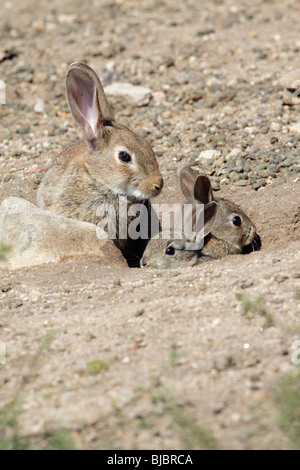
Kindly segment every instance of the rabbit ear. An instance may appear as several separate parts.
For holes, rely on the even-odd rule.
[[[191,201],[194,200],[194,186],[195,180],[197,177],[197,173],[194,172],[191,167],[187,166],[186,166],[182,168],[181,167],[179,179],[180,185],[180,186],[182,193],[187,201]]]
[[[194,199],[199,202],[203,204],[207,204],[212,201],[214,200],[213,194],[210,181],[208,177],[204,175],[199,175],[196,179],[194,183],[193,191]]]
[[[203,206],[203,204],[199,214],[197,214],[195,229],[196,229],[196,240],[193,241],[201,242],[201,246],[196,249],[202,248],[204,239],[212,230],[215,222],[217,211],[217,202],[213,201]],[[195,216],[195,211],[193,215]]]
[[[205,205],[204,210],[204,236],[208,235],[211,231],[213,227],[215,221],[217,210],[217,204],[213,201]]]
[[[96,73],[88,65],[78,62],[74,62],[69,68],[66,77],[66,91],[70,109],[75,120],[81,127],[89,150],[95,150],[97,138],[101,135],[103,124],[112,120],[111,113],[100,81]]]

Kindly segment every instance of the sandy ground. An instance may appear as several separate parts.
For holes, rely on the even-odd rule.
[[[221,183],[218,194],[240,204],[255,223],[262,240],[262,251],[243,256],[232,256],[197,267],[176,270],[132,269],[113,264],[104,267],[96,258],[67,259],[59,264],[33,267],[11,272],[0,269],[0,340],[6,344],[6,364],[0,368],[0,406],[6,411],[16,399],[22,412],[17,418],[19,424],[0,431],[7,440],[26,435],[32,447],[46,448],[49,437],[67,429],[73,446],[79,449],[185,449],[218,448],[245,449],[289,449],[291,444],[278,425],[279,412],[272,399],[283,374],[294,372],[296,366],[292,363],[293,345],[300,337],[299,321],[300,253],[299,173],[290,171],[268,179],[267,184],[255,192],[252,187]],[[140,57],[141,77],[148,77],[146,85],[158,91],[178,72],[178,93],[185,85],[184,76],[198,58],[193,38],[197,32],[214,28],[216,40],[202,43],[201,70],[207,69],[206,79],[219,62],[219,73],[229,79],[252,79],[298,67],[296,48],[298,2],[256,2],[250,7],[232,2],[219,2],[215,5],[205,4],[201,15],[193,1],[174,7],[172,2],[159,2],[157,9],[152,2],[116,2],[114,8],[106,2],[93,2],[88,6],[68,0],[62,8],[58,3],[27,1],[5,10],[0,22],[8,46],[18,49],[19,57],[1,62],[1,73],[7,73],[7,102],[24,104],[24,110],[12,106],[2,107],[2,139],[12,134],[8,145],[1,148],[0,168],[2,176],[1,200],[12,194],[35,201],[36,188],[54,153],[79,134],[67,109],[63,88],[63,78],[68,63],[77,59],[79,46],[82,57],[103,70],[112,59],[118,75],[128,82],[126,67],[135,53]],[[156,202],[180,200],[177,169],[189,160],[186,150],[192,143],[181,134],[192,132],[198,109],[169,109],[164,110],[171,132],[183,136],[181,143],[170,145],[167,140],[153,141],[156,150],[164,154],[158,159],[166,186]],[[151,135],[151,123],[147,116],[153,109],[147,108],[127,114],[116,108],[117,115]],[[234,111],[241,119],[260,111],[254,95]],[[281,107],[281,96],[274,92],[271,100],[262,104],[266,120],[273,120],[272,107]],[[113,58],[97,55],[98,41],[111,41],[117,49]],[[201,110],[205,121],[222,113],[224,104],[219,103],[216,108]],[[34,113],[31,107],[39,96],[46,102],[45,114]],[[269,49],[269,59],[255,61],[254,46]],[[257,135],[255,143],[264,155],[270,136]],[[62,126],[66,118],[70,124],[66,132],[50,134],[44,131]],[[31,69],[32,81],[17,81],[15,75]],[[299,110],[293,108],[284,110],[292,121],[299,121]],[[27,125],[33,126],[32,135],[23,135],[15,131]],[[176,57],[175,66],[159,65],[172,54]],[[146,60],[152,58],[154,72],[147,73]],[[57,66],[54,79],[46,66],[53,63]],[[157,49],[154,55],[149,49],[154,36]],[[270,58],[271,53],[281,58],[282,64]],[[232,149],[240,138],[232,135]],[[250,301],[256,305],[251,312],[247,307]],[[239,20],[246,13],[254,18]],[[178,163],[175,158],[179,151],[182,158]],[[126,50],[116,47],[123,42]]]

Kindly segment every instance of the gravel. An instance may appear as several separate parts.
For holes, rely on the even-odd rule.
[[[75,260],[12,272],[1,269],[1,336],[9,345],[7,367],[2,369],[1,406],[17,396],[25,411],[19,418],[21,435],[41,436],[41,446],[47,446],[46,438],[51,430],[68,429],[80,448],[130,448],[189,449],[201,444],[188,441],[176,417],[167,412],[168,397],[160,396],[160,387],[172,391],[179,406],[175,408],[192,417],[190,430],[197,422],[212,430],[224,447],[243,449],[286,449],[289,444],[278,428],[271,395],[280,375],[293,367],[287,354],[299,332],[299,209],[300,105],[293,99],[299,74],[299,2],[291,0],[276,2],[259,0],[235,2],[231,0],[178,2],[145,0],[86,2],[79,0],[40,2],[25,0],[21,2],[3,2],[0,18],[0,78],[5,82],[6,104],[0,103],[0,202],[9,196],[18,196],[35,203],[36,190],[47,168],[63,147],[81,135],[69,111],[64,82],[68,65],[76,60],[84,61],[96,69],[104,87],[122,82],[152,90],[141,107],[126,100],[112,101],[115,119],[145,138],[153,147],[166,183],[159,202],[176,201],[178,194],[178,172],[187,163],[210,176],[214,190],[242,205],[255,221],[263,240],[262,250],[241,258],[233,257],[211,263],[202,268],[174,273],[101,266],[96,259]],[[235,298],[240,289],[252,300],[262,297],[273,314],[273,324],[262,332],[260,315],[249,318],[242,314],[242,303]],[[110,368],[97,375],[87,373],[86,366],[90,361],[108,359]],[[15,435],[9,426],[7,434]]]

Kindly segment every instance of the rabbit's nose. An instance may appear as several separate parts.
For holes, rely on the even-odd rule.
[[[162,178],[159,179],[159,180],[155,182],[153,186],[157,193],[158,193],[162,190],[164,183]]]

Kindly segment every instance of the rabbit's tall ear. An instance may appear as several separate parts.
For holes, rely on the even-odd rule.
[[[104,123],[110,122],[112,118],[108,104],[100,81],[96,73],[88,65],[78,62],[74,62],[69,68],[66,77],[66,89],[67,97],[70,109],[75,120],[81,127],[89,150],[95,150],[96,146],[97,138],[101,136]]]
[[[180,185],[181,191],[187,201],[191,201],[194,200],[194,184],[197,177],[197,173],[190,167],[188,166],[184,166],[186,167],[181,168],[179,178]]]
[[[213,194],[210,181],[208,177],[204,175],[199,175],[196,179],[194,183],[193,191],[194,199],[199,202],[203,204],[207,204],[212,201],[214,200]]]
[[[211,231],[215,222],[216,215],[217,211],[217,204],[213,201],[205,205],[204,210],[204,236],[208,235]]]
[[[198,249],[203,247],[204,237],[208,235],[212,230],[215,222],[217,211],[217,203],[213,201],[203,206],[202,207],[200,213],[196,215],[196,223],[195,227],[196,231],[196,241],[201,243]]]

